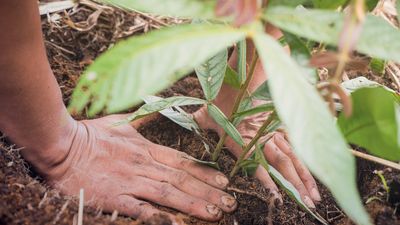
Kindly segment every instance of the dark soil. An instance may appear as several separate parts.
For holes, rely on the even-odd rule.
[[[131,34],[132,27],[139,26],[135,34],[141,33],[160,25],[137,14],[130,14],[114,8],[113,12],[103,13],[93,28],[87,31],[78,31],[70,27],[61,19],[58,24],[48,21],[47,17],[42,17],[43,32],[49,59],[63,94],[65,104],[69,101],[70,96],[79,76],[84,68],[100,53],[105,50],[117,40]],[[31,171],[29,165],[21,158],[17,149],[3,137],[0,141],[0,172],[0,224],[72,224],[76,218],[78,210],[76,199],[61,194],[47,187],[44,182]],[[238,210],[231,214],[226,215],[219,223],[208,223],[192,218],[185,219],[188,224],[230,224],[256,225],[267,224],[271,221],[275,224],[318,224],[318,222],[299,208],[296,203],[291,200],[283,193],[285,203],[280,207],[276,207],[272,204],[268,204],[270,199],[267,191],[253,178],[238,175],[232,179],[229,192],[236,197],[239,203]],[[400,203],[399,194],[400,178],[399,173],[363,160],[358,160],[358,182],[363,201],[368,202],[365,206],[377,225],[391,225],[400,224],[400,214],[397,208]],[[139,129],[142,134],[151,141],[185,152],[197,158],[208,158],[204,153],[204,146],[198,137],[163,117],[159,118]],[[320,189],[323,201],[317,206],[317,212],[332,224],[352,224],[335,203],[333,198],[326,188],[320,185]],[[198,81],[193,75],[184,78],[160,94],[164,96],[183,95],[198,97],[202,97],[202,92]],[[84,224],[138,224],[138,222],[126,217],[116,217],[116,215],[103,214],[101,210],[85,207]],[[92,7],[80,5],[77,13],[70,15],[73,22],[86,21],[88,16],[96,10]],[[224,152],[219,161],[222,171],[226,173],[232,168],[234,160],[230,154]],[[388,197],[379,177],[374,174],[374,170],[380,170],[393,190]],[[213,131],[206,131],[206,136],[211,143],[218,142],[218,136]],[[148,224],[169,224],[164,218],[157,217]],[[382,77],[381,83],[392,85],[390,81]],[[190,112],[196,111],[196,107],[184,108]],[[61,17],[65,18],[64,13],[59,13]],[[165,18],[161,20],[167,22]]]

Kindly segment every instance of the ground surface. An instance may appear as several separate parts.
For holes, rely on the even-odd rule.
[[[152,20],[142,15],[130,14],[117,10],[101,9],[96,6],[81,5],[75,9],[75,13],[69,12],[70,20],[62,13],[58,14],[65,19],[50,22],[46,16],[42,17],[44,37],[50,62],[61,88],[65,102],[67,102],[81,72],[99,53],[105,50],[117,40],[126,36],[141,33],[171,21],[165,18],[159,18]],[[76,217],[78,209],[76,199],[60,194],[55,190],[49,188],[29,169],[29,165],[19,156],[18,149],[10,143],[3,137],[0,141],[0,148],[5,149],[0,152],[0,224],[72,224]],[[233,214],[227,215],[217,224],[233,224],[256,225],[267,224],[271,221],[275,224],[319,224],[312,217],[305,213],[292,201],[284,194],[284,205],[279,208],[266,204],[269,200],[268,194],[257,181],[251,178],[242,176],[235,176],[228,191],[238,199],[239,207]],[[399,203],[399,194],[390,196],[390,201],[385,201],[388,197],[378,176],[373,173],[374,170],[381,170],[388,182],[395,189],[400,190],[399,175],[389,169],[364,161],[358,160],[358,182],[363,201],[367,202],[366,207],[377,225],[393,225],[400,224],[400,214],[396,207]],[[202,158],[204,150],[202,143],[196,136],[165,118],[160,117],[155,121],[146,125],[139,130],[145,137],[154,142],[186,152],[198,158]],[[317,207],[317,212],[332,224],[351,224],[340,210],[327,190],[320,185],[323,200]],[[85,208],[84,224],[138,224],[134,220],[124,217],[117,217],[117,214],[102,214],[100,209]],[[185,95],[197,97],[202,97],[202,91],[196,78],[189,75],[161,94],[162,96]],[[233,158],[228,154],[224,154],[219,162],[224,172],[229,171],[233,164]],[[389,77],[379,77],[369,74],[370,78],[394,87]],[[99,9],[103,11],[98,20],[94,22],[88,19],[89,15]],[[217,135],[210,131],[206,131],[207,137],[211,143],[216,143],[218,139]],[[186,222],[190,224],[211,224],[187,217]],[[156,217],[150,224],[163,224],[164,220]],[[187,111],[196,111],[193,107]]]

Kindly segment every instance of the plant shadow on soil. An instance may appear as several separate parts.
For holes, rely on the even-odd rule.
[[[76,198],[65,196],[46,186],[35,173],[30,170],[29,165],[20,156],[14,145],[1,138],[0,143],[0,174],[0,224],[71,224],[77,214],[78,208]],[[69,101],[73,89],[84,67],[88,64],[101,52],[105,50],[133,26],[137,26],[140,19],[148,24],[143,26],[139,33],[151,28],[151,23],[138,15],[134,15],[115,9],[112,14],[100,16],[96,26],[88,31],[76,31],[62,22],[56,26],[48,22],[47,18],[42,18],[43,32],[49,59],[53,70],[61,88],[65,104]],[[290,199],[283,193],[284,205],[279,207],[270,207],[267,203],[270,199],[266,190],[253,178],[237,175],[231,181],[229,192],[236,197],[239,203],[238,209],[233,214],[226,214],[219,223],[209,223],[190,217],[183,216],[188,224],[229,224],[258,225],[264,225],[271,221],[275,224],[319,224],[316,220],[299,208],[295,202]],[[392,203],[386,201],[387,196],[379,177],[372,172],[376,170],[383,170],[388,183],[393,186],[400,181],[399,175],[389,169],[361,160],[357,160],[357,178],[361,195],[364,202],[371,198],[376,199],[365,205],[376,225],[391,225],[400,224],[400,210],[396,210],[399,203],[399,196],[391,196]],[[193,133],[182,128],[162,116],[139,129],[140,133],[153,142],[185,152],[197,158],[207,158],[203,144]],[[346,216],[342,213],[325,187],[319,185],[323,201],[317,205],[317,212],[332,224],[351,224]],[[203,97],[199,81],[193,76],[189,76],[182,79],[159,95],[164,97],[180,95],[199,97]],[[100,209],[85,207],[84,224],[143,224],[126,217],[118,217],[108,214],[102,214]],[[228,174],[234,163],[233,157],[225,151],[218,162],[223,172]],[[70,17],[74,22],[85,21],[90,14],[94,12],[93,8],[85,6],[79,6],[81,10]],[[218,142],[218,136],[213,131],[205,131],[206,137],[212,143]],[[163,217],[155,217],[152,221],[145,224],[170,224]],[[184,107],[189,112],[196,111],[197,107]],[[173,210],[161,207],[169,212],[178,213]],[[86,118],[82,115],[79,119]]]

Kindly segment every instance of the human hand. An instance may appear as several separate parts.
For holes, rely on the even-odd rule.
[[[297,189],[306,205],[311,208],[315,208],[315,202],[321,201],[321,198],[315,181],[309,171],[295,155],[285,135],[280,132],[273,132],[271,138],[267,141],[264,147],[264,155],[269,164],[275,168]],[[269,116],[265,113],[261,113],[245,118],[237,127],[238,131],[240,132],[245,143],[249,143],[263,123]],[[214,122],[212,118],[208,116],[207,108],[203,107],[194,114],[194,117],[199,124],[204,129],[212,129],[216,131],[220,137],[224,134],[224,130]],[[261,166],[258,167],[254,175],[262,184],[268,190],[278,199],[282,202],[282,200],[277,187],[267,171]],[[241,154],[242,149],[238,144],[228,137],[225,142],[225,146],[237,157]],[[218,105],[222,109],[230,108],[229,107],[232,97],[230,97],[219,103],[226,105],[224,106]],[[234,96],[232,92],[229,96]]]
[[[228,179],[221,173],[208,167],[199,164],[189,159],[185,153],[163,146],[152,143],[143,137],[129,124],[115,126],[114,123],[120,121],[126,117],[122,115],[113,115],[98,119],[76,122],[75,130],[68,153],[61,161],[55,164],[46,171],[41,171],[49,184],[69,195],[77,195],[82,187],[85,192],[85,200],[87,204],[102,207],[103,211],[112,212],[116,210],[121,214],[144,220],[148,219],[153,215],[162,212],[147,202],[153,202],[163,206],[170,207],[193,216],[206,220],[215,221],[221,219],[222,211],[231,213],[238,205],[233,197],[222,191],[228,185]],[[175,220],[174,215],[168,214],[171,219]],[[48,152],[48,154],[59,154],[56,152]],[[41,162],[32,162],[36,164]]]

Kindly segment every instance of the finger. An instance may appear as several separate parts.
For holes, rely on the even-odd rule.
[[[215,205],[204,200],[190,195],[176,188],[172,185],[168,183],[164,182],[159,182],[145,177],[138,176],[126,185],[131,186],[130,191],[135,197],[151,201],[164,206],[173,208],[177,210],[198,218],[210,221],[218,221],[222,216],[222,210]]]
[[[107,203],[110,212],[117,210],[120,214],[144,221],[148,221],[150,219],[155,215],[160,214],[164,215],[172,221],[170,222],[174,222],[178,224],[178,219],[173,215],[162,211],[157,209],[150,204],[144,201],[138,200],[131,196],[123,194],[112,200],[111,202]]]
[[[185,153],[163,146],[156,144],[154,148],[149,149],[150,153],[154,160],[174,168],[186,171],[196,178],[210,185],[221,189],[225,189],[229,182],[229,181],[224,174],[218,171],[207,166],[202,165],[189,159],[191,157]]]
[[[268,172],[262,166],[258,166],[256,171],[254,175],[269,192],[274,199],[277,199],[279,205],[283,203],[281,195],[280,196],[278,188],[275,183],[272,179]]]
[[[295,155],[286,139],[284,138],[283,134],[282,134],[277,133],[274,137],[274,141],[277,146],[290,158],[297,172],[307,189],[311,196],[312,200],[317,201],[321,201],[320,193],[319,193],[317,185],[315,180],[309,171],[305,166]]]
[[[266,143],[264,150],[264,154],[268,162],[282,174],[298,191],[302,197],[303,200],[306,205],[311,208],[316,208],[305,186],[297,173],[297,172],[292,163],[290,158],[279,149],[272,140],[271,140]]]
[[[231,212],[236,209],[237,203],[235,198],[224,192],[201,181],[197,179],[184,170],[179,170],[162,164],[155,161],[151,166],[147,168],[143,171],[139,172],[140,175],[162,182],[167,182],[171,184],[176,188],[186,193],[195,197],[200,198],[217,206],[226,212]]]

